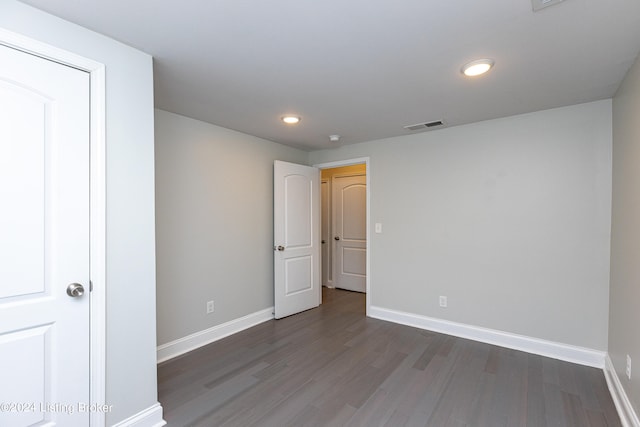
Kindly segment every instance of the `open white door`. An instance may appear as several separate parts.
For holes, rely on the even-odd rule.
[[[279,161],[274,161],[274,268],[275,318],[279,319],[318,306],[321,300],[320,267],[320,182],[318,169],[306,166]]]
[[[89,169],[90,123],[89,74],[24,52],[0,45],[0,185],[0,381],[0,426],[89,426],[90,409],[84,405],[90,404],[90,336]]]

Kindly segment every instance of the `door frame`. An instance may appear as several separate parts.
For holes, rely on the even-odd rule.
[[[366,316],[369,316],[371,303],[371,261],[371,229],[370,212],[371,176],[370,157],[361,157],[359,158],[355,158],[324,163],[314,164],[313,166],[320,169],[328,169],[359,164],[365,164],[366,170],[366,255]]]
[[[87,72],[90,76],[90,217],[90,300],[90,340],[89,344],[90,360],[90,403],[101,405],[106,404],[106,131],[105,127],[106,105],[105,65],[95,61],[0,27],[0,44]],[[91,427],[103,427],[106,423],[106,413],[99,411],[92,411],[90,417]]]
[[[322,222],[323,220],[325,206],[329,210],[327,220],[331,222],[331,209],[332,205],[331,200],[331,180],[323,179],[321,173],[320,183],[321,189],[320,193],[321,197],[320,205],[321,209],[320,220],[321,218],[321,230],[320,234],[321,244],[321,286],[325,286],[325,283],[323,279],[325,266],[325,259],[329,263],[328,267],[326,284],[326,288],[334,288],[333,281],[332,251],[330,249],[330,242],[331,228],[330,224],[327,224],[328,228],[327,239],[324,241],[322,232],[323,228]],[[324,201],[322,193],[322,184],[327,184],[327,200]],[[326,247],[328,255],[325,257],[324,253]]]
[[[335,214],[336,205],[333,202],[336,181],[341,178],[348,178],[365,176],[365,192],[367,191],[366,184],[366,170],[365,173],[359,172],[345,172],[336,174],[331,176],[331,194],[332,202],[331,207],[332,211],[331,220],[331,241],[332,249],[331,253],[332,263],[332,279],[336,279],[336,283],[338,283],[336,270],[336,266],[338,265],[337,259],[339,258],[338,253],[335,249],[337,248],[339,242],[337,242],[332,238],[337,235],[335,224],[337,216]],[[365,222],[365,234],[369,225]],[[365,286],[366,284],[366,277],[367,273],[365,270]],[[368,201],[368,195],[366,192],[365,197]],[[339,263],[344,266],[343,260]],[[365,239],[368,239],[368,235],[365,235]],[[335,283],[333,287],[337,288]],[[366,244],[365,246],[365,253],[366,251]]]

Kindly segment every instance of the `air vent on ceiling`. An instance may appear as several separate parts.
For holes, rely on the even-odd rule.
[[[532,2],[532,7],[534,12],[538,11],[542,9],[559,3],[565,0],[531,0]]]
[[[434,121],[430,122],[422,123],[411,125],[404,126],[405,129],[412,131],[425,130],[436,127],[443,126],[444,124],[445,123],[441,120],[437,120],[439,121]]]

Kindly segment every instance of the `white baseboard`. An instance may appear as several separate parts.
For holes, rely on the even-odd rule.
[[[271,307],[225,323],[190,335],[162,345],[157,347],[157,358],[158,363],[168,360],[223,338],[274,318],[273,311],[273,307]]]
[[[166,425],[166,423],[163,419],[163,411],[160,404],[156,403],[150,407],[112,426],[113,427],[161,427]]]
[[[368,314],[370,317],[441,333],[531,353],[579,364],[602,369],[604,367],[606,352],[515,334],[428,317],[420,315],[371,306]]]
[[[606,357],[606,363],[604,371],[607,384],[611,395],[621,420],[623,427],[640,427],[640,421],[621,383],[612,361],[608,354]]]

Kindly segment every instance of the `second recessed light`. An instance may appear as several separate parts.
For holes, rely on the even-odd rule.
[[[293,125],[298,124],[301,120],[302,119],[298,116],[288,115],[286,116],[284,116],[280,119],[286,124]]]
[[[465,75],[469,77],[473,77],[478,76],[487,72],[494,66],[495,62],[493,59],[478,59],[470,62],[466,64],[461,68],[461,72]]]

